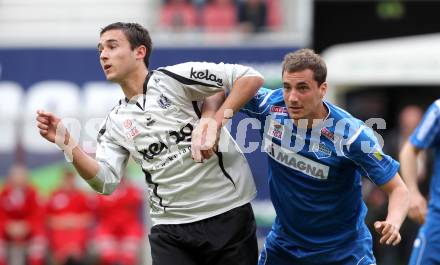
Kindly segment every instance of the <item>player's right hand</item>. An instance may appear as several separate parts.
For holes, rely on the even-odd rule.
[[[47,140],[53,143],[55,143],[57,128],[60,124],[60,119],[50,112],[49,112],[42,110],[37,110],[37,116],[36,118],[37,122],[37,126],[39,129],[40,135]]]
[[[409,218],[420,224],[422,224],[425,222],[425,218],[427,213],[427,202],[426,200],[420,192],[412,192],[414,193],[410,193],[410,202],[408,214]]]
[[[394,224],[391,223],[387,221],[377,221],[373,224],[375,229],[381,236],[379,243],[382,244],[396,246],[401,240],[401,236],[399,232],[399,228]]]
[[[213,156],[217,149],[220,133],[220,129],[217,125],[214,118],[201,118],[199,122],[195,128],[192,133],[191,146],[191,154],[194,161],[200,163],[208,159]]]

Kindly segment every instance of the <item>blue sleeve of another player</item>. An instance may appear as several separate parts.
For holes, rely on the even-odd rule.
[[[270,96],[273,92],[273,90],[267,88],[261,87],[253,98],[241,108],[241,112],[246,114],[251,117],[259,119],[263,113],[264,113],[268,106],[268,100]]]
[[[416,129],[410,137],[410,142],[417,147],[423,149],[428,148],[433,146],[439,142],[440,134],[440,100],[436,100],[429,108],[425,114],[422,120],[419,124]]]
[[[347,157],[349,157],[359,168],[362,175],[367,177],[374,183],[379,186],[383,185],[392,179],[398,171],[400,164],[390,156],[383,153],[382,149],[372,129],[364,125],[361,132],[354,142],[350,145]]]

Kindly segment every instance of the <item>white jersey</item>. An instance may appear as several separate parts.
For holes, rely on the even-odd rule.
[[[204,98],[223,90],[228,93],[236,79],[246,76],[261,76],[257,71],[241,65],[189,62],[156,70],[149,74],[144,85],[144,94],[129,101],[124,98],[109,114],[98,136],[98,144],[96,156],[100,169],[96,177],[87,181],[96,191],[107,194],[111,193],[119,183],[124,172],[129,156],[133,157],[134,161],[142,167],[149,188],[150,212],[153,224],[177,224],[193,222],[220,214],[249,202],[255,197],[256,191],[251,172],[246,159],[227,130],[223,128],[220,143],[228,146],[227,152],[219,152],[204,163],[195,163],[191,157],[191,134],[200,116],[199,107]]]

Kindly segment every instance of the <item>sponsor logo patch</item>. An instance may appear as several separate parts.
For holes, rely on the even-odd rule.
[[[164,143],[162,140],[158,140],[158,141],[150,144],[145,148],[135,149],[143,156],[144,160],[150,160],[155,158],[156,156],[161,155],[162,151],[167,150],[178,144],[183,141],[184,142],[190,142],[193,129],[193,125],[189,123],[184,126],[178,131],[169,131],[168,136]]]
[[[274,120],[271,120],[271,122],[268,133],[269,135],[270,136],[277,139],[282,140],[282,139],[284,132],[284,125]]]
[[[126,134],[127,138],[131,139],[132,138],[133,138],[139,134],[141,132],[136,128],[138,127],[133,127],[133,128],[129,130]]]
[[[378,161],[382,161],[383,157],[381,153],[379,151],[375,151],[373,154],[373,155]]]
[[[200,79],[210,81],[217,82],[215,83],[219,86],[223,86],[223,82],[221,78],[218,78],[215,74],[209,73],[208,69],[207,69],[203,71],[196,71],[192,66],[190,73],[190,78],[196,79]]]
[[[270,112],[276,114],[286,115],[288,114],[287,109],[287,108],[279,106],[272,105],[270,108]]]
[[[264,149],[268,154],[271,157],[276,161],[286,166],[302,173],[316,179],[323,180],[327,180],[329,173],[329,166],[321,164],[303,156],[291,151],[276,144],[267,139],[266,144]]]
[[[324,128],[321,129],[321,134],[327,138],[328,139],[332,141],[334,141],[334,134],[328,130],[328,129],[324,127]]]
[[[325,144],[321,143],[314,143],[312,148],[313,152],[318,159],[321,159],[330,157],[332,152],[331,153],[331,149],[326,146]]]
[[[130,129],[132,126],[133,125],[131,120],[128,119],[124,121],[124,124],[123,124],[126,129]]]
[[[382,168],[384,169],[385,168],[389,165],[390,161],[386,159],[384,159],[384,155],[381,149],[377,149],[372,150],[372,152],[367,155],[377,164]]]

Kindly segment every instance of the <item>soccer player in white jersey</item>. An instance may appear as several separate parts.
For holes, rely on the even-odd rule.
[[[251,68],[240,65],[191,62],[158,69],[149,73],[148,64],[152,46],[148,30],[135,23],[118,23],[109,25],[101,30],[98,46],[101,64],[107,79],[120,85],[126,97],[108,115],[98,135],[98,144],[95,159],[83,152],[66,131],[57,116],[43,110],[37,111],[37,125],[43,138],[58,145],[73,159],[73,164],[79,173],[96,191],[106,194],[111,193],[120,181],[129,157],[142,167],[150,193],[150,214],[153,224],[149,237],[154,265],[257,264],[257,247],[253,212],[249,202],[254,198],[256,191],[248,164],[232,138],[222,126],[228,117],[224,118],[225,110],[237,111],[254,95],[263,82],[262,76]],[[229,94],[226,100],[213,115],[223,144],[230,147],[226,153],[219,152],[202,163],[196,163],[191,158],[191,138],[192,132],[201,115],[199,107],[205,98],[222,90]],[[57,130],[66,132],[61,141]]]

